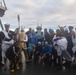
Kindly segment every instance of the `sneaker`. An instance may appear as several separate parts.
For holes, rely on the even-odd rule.
[[[5,64],[3,68],[5,71],[7,67]]]
[[[4,64],[2,63],[0,63],[0,66],[4,66]]]
[[[22,62],[17,63],[20,65],[22,65]]]
[[[14,71],[14,69],[10,70],[11,73],[15,72]]]
[[[21,67],[17,66],[16,69],[19,70],[20,68]]]

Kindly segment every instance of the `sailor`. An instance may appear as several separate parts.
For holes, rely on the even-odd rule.
[[[71,67],[72,58],[70,54],[68,53],[67,49],[67,45],[68,43],[65,37],[62,37],[64,36],[60,33],[62,32],[57,32],[57,36],[56,34],[53,39],[54,43],[54,47],[57,51],[58,59],[59,59],[59,63],[57,64],[59,64],[59,68],[62,68],[62,63],[67,69],[68,69],[72,68]],[[63,64],[62,62],[62,58],[63,56],[66,60],[67,61]]]
[[[3,64],[2,63],[2,47],[1,49],[2,43],[2,37],[3,35],[1,31],[0,33],[0,68]]]
[[[28,58],[27,53],[27,47],[26,43],[28,40],[27,33],[26,35],[23,28],[21,29],[20,38],[20,59],[19,63],[22,64],[22,52],[23,50],[26,58],[26,62]]]
[[[50,45],[49,44],[46,40],[45,43],[45,44],[43,48],[42,49],[42,55],[41,59],[45,62],[43,63],[49,64],[51,60],[50,58],[53,56],[51,56],[52,52],[52,46]]]
[[[6,69],[6,58],[5,54],[7,50],[14,42],[13,38],[14,40],[14,32],[9,30],[10,24],[5,24],[5,30],[4,30],[1,32],[2,36],[1,35],[2,41],[2,53],[4,64],[4,69]]]
[[[72,30],[71,32],[72,38],[73,48],[72,49],[75,62],[76,60],[76,30]]]
[[[38,39],[38,41],[41,41],[42,43],[43,39],[43,34],[42,30],[41,32],[42,28],[41,26],[37,26],[36,30],[37,28],[36,35]]]
[[[18,41],[16,41],[13,45],[8,48],[6,52],[6,56],[10,62],[10,72],[14,72],[15,69],[19,69],[18,62],[19,64],[19,60],[20,50],[20,46],[19,48],[20,42]]]
[[[20,41],[20,32],[19,34],[20,29],[18,28],[16,28],[15,31],[15,39],[13,40],[18,41]]]

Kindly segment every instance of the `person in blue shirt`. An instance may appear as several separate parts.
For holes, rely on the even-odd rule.
[[[38,42],[38,40],[34,30],[33,29],[29,35],[28,33],[28,42],[32,43],[36,45]]]
[[[45,45],[42,49],[42,57],[41,58],[45,63],[49,63],[50,62],[50,58],[52,53],[52,46],[48,44],[47,40],[45,43]]]
[[[37,37],[34,30],[33,29],[29,35],[28,33],[28,52],[29,60],[31,60],[33,55],[34,47],[37,45],[38,41]]]

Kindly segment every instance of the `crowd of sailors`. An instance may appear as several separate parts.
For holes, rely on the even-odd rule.
[[[19,65],[22,64],[22,52],[23,50],[24,54],[26,61],[25,60],[26,65],[31,61],[35,62],[33,63],[39,63],[37,62],[44,63],[46,66],[46,64],[51,65],[58,68],[58,69],[62,69],[63,65],[66,69],[71,69],[72,67],[72,63],[75,63],[76,61],[76,31],[74,27],[73,26],[69,26],[68,29],[66,29],[63,27],[59,26],[59,27],[60,28],[56,29],[56,33],[51,27],[48,31],[46,27],[42,33],[42,28],[41,26],[37,26],[36,31],[34,29],[30,28],[29,29],[26,33],[22,27],[22,29],[18,28],[15,29],[15,31],[12,31],[8,28],[10,28],[10,24],[4,24],[5,26],[5,30],[0,31],[0,67],[3,67],[4,70],[7,70],[7,59],[8,59],[10,63],[9,68],[12,73],[13,71],[14,73],[15,69],[19,69]]]

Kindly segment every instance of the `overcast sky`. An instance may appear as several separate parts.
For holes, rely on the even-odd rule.
[[[1,18],[3,23],[4,25],[4,23],[8,23],[11,24],[11,28],[15,28],[18,27],[17,15],[19,14],[20,16],[20,24],[23,26],[25,26],[25,28],[30,28],[28,27],[36,28],[37,24],[39,23],[40,26],[42,22],[43,29],[44,28],[52,28],[50,27],[57,28],[59,24],[60,25],[68,25],[66,26],[71,25],[76,26],[76,0],[5,0],[6,4],[8,10],[6,11],[4,16]]]

